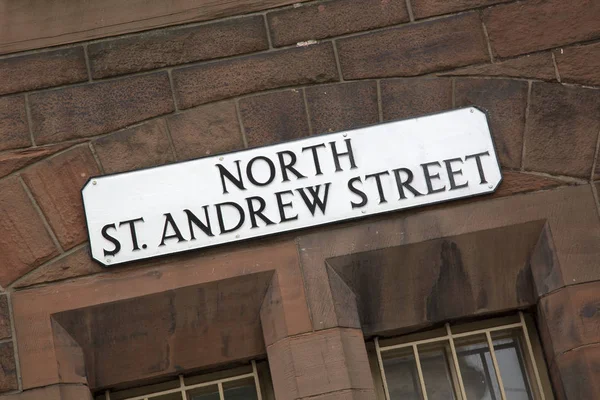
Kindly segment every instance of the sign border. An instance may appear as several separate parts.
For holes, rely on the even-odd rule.
[[[192,159],[154,166],[134,169],[127,171],[94,176],[89,177],[80,190],[84,213],[89,246],[90,257],[104,268],[112,269],[118,266],[124,266],[155,259],[197,251],[204,249],[215,249],[223,246],[258,240],[324,226],[333,226],[337,224],[354,222],[358,220],[364,220],[370,217],[437,205],[492,194],[496,191],[503,181],[502,169],[498,157],[497,147],[490,123],[488,110],[479,106],[472,105],[419,115],[414,117],[397,119],[365,125],[360,127],[337,131],[318,134],[275,143],[221,153],[208,155]],[[309,138],[325,137],[345,132],[398,122],[448,113],[468,109],[475,109],[484,114],[489,129],[492,146],[500,173],[500,179],[497,185],[489,192],[473,194],[458,198],[435,201],[424,205],[416,205],[394,210],[383,211],[368,215],[354,217],[327,222],[280,232],[267,233],[258,237],[242,238],[228,242],[215,244],[197,248],[175,251],[171,253],[158,255],[121,262],[117,264],[108,264],[94,257],[91,248],[91,236],[88,223],[83,191],[93,180],[127,173],[160,168],[168,165],[181,164],[207,158],[245,152],[245,151],[271,147],[276,144],[291,143]]]

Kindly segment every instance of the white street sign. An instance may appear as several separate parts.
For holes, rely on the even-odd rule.
[[[340,221],[494,192],[502,178],[486,116],[477,108],[471,107],[408,120],[392,122],[353,130],[311,137],[294,141],[163,166],[92,178],[83,189],[82,193],[93,259],[105,265],[112,265]]]

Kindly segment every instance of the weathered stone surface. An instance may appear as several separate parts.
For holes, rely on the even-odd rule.
[[[73,385],[62,384],[28,390],[20,393],[9,395],[3,398],[3,400],[41,400],[39,399],[48,400],[92,400],[92,395],[88,387],[83,385]]]
[[[49,263],[47,263],[31,272],[21,279],[14,283],[13,287],[22,288],[38,284],[51,282],[93,274],[103,271],[102,267],[92,260],[89,250],[89,246],[85,245],[56,259]]]
[[[600,301],[598,297],[598,292],[600,288],[600,282],[590,282],[573,286],[568,286],[541,299],[539,306],[543,313],[545,325],[550,338],[552,347],[546,350],[551,362],[556,357],[575,348],[592,344],[598,343],[598,326],[600,322]]]
[[[205,103],[249,93],[282,87],[335,81],[339,79],[332,46],[329,42],[300,48],[296,48],[220,61],[180,68],[173,71],[173,79],[179,108],[186,108]]]
[[[598,21],[600,17],[600,3],[596,1],[584,0],[573,0],[569,1],[559,0],[534,0],[523,2],[514,2],[510,4],[503,4],[483,10],[483,18],[487,28],[492,49],[495,55],[499,57],[508,57],[568,44],[593,39],[600,36],[600,25]]]
[[[409,20],[405,0],[390,0],[386,1],[374,0],[337,0],[312,3],[269,13],[267,15],[274,46],[279,46],[291,44],[311,39],[319,39],[401,23]]]
[[[80,190],[91,176],[99,175],[100,171],[90,150],[87,145],[80,145],[66,152],[37,164],[29,169],[23,174],[23,178],[30,189],[62,246],[65,251],[85,241],[87,236]]]
[[[381,90],[383,117],[384,120],[389,120],[409,118],[441,111],[452,109],[452,83],[450,79],[434,79],[412,78],[410,79],[390,79],[381,81]]]
[[[600,397],[600,381],[598,378],[600,375],[600,343],[575,349],[558,357],[556,361],[556,370],[560,380],[559,390],[558,397],[560,399],[576,400],[581,399],[596,399]]]
[[[9,93],[13,93],[84,81],[88,79],[87,71],[82,46],[63,49],[39,52],[34,54],[10,56],[0,60],[0,95]]]
[[[93,83],[85,85],[37,93],[30,96],[30,103],[33,133],[37,144],[53,143],[76,138],[87,137],[109,132],[146,119],[171,112],[174,108],[168,76],[166,71],[147,75],[130,77],[108,82]]]
[[[0,295],[0,340],[10,338],[12,335],[10,318],[10,314],[7,295]]]
[[[363,336],[360,329],[347,329],[336,328],[299,336],[283,339],[267,348],[276,398],[289,399],[296,399],[321,395],[346,389],[360,389],[368,391],[373,391],[373,381],[371,375]]]
[[[4,178],[0,183],[0,254],[2,254],[2,266],[0,270],[0,285],[5,286],[37,266],[51,258],[59,253],[39,216],[17,177]]]
[[[484,65],[469,66],[452,71],[441,73],[438,75],[445,76],[480,76],[503,77],[526,78],[531,78],[549,81],[556,81],[556,75],[552,59],[551,52],[545,52],[528,55]]]
[[[303,97],[301,90],[292,89],[284,91],[271,93],[242,99],[239,104],[248,145],[252,147],[271,144],[310,135]]]
[[[488,6],[509,1],[511,0],[454,0],[450,1],[446,0],[411,0],[411,4],[414,17],[418,19],[438,15],[466,10],[475,8]]]
[[[256,15],[200,25],[169,28],[94,43],[88,46],[92,76],[96,79],[116,75],[159,68],[174,65],[229,56],[263,50],[268,48],[268,41],[263,16]]]
[[[139,382],[153,377],[176,376],[180,371],[247,359],[263,358],[265,354],[259,311],[267,287],[258,285],[262,282],[268,283],[276,274],[281,288],[281,302],[286,329],[290,336],[310,332],[311,327],[295,241],[279,239],[233,245],[223,249],[189,253],[147,261],[128,268],[121,268],[79,279],[72,279],[15,291],[11,296],[14,314],[23,388],[28,389],[57,383],[61,373],[67,373],[70,378],[76,379],[75,370],[63,363],[70,359],[77,361],[58,349],[52,319],[59,313],[70,314],[72,326],[103,326],[97,329],[80,331],[82,340],[77,340],[83,349],[96,349],[94,361],[86,362],[86,368],[93,368],[95,376],[87,375],[90,386],[99,377],[107,385]],[[87,319],[77,318],[81,314],[98,317]],[[91,331],[98,339],[89,341]],[[108,335],[116,341],[101,340]],[[161,305],[151,309],[150,304]]]
[[[569,185],[568,183],[560,180],[547,177],[511,171],[502,171],[503,179],[500,185],[494,194],[494,196],[501,197],[513,195],[519,193],[525,193],[534,191],[545,190],[561,186]]]
[[[30,146],[32,144],[29,133],[26,114],[24,96],[13,96],[9,97],[4,97],[0,98],[0,150],[12,149]]]
[[[7,152],[0,154],[0,178],[36,162],[74,145],[74,143],[63,143],[63,144],[35,147]]]
[[[596,86],[600,86],[600,43],[594,43],[594,44],[562,48],[554,51],[554,53],[562,82],[569,82]]]
[[[489,60],[487,46],[478,14],[473,12],[405,26],[338,40],[337,43],[342,72],[345,79],[357,79],[378,77],[411,76],[457,67]]]
[[[18,381],[16,368],[16,364],[14,356],[13,342],[6,342],[4,343],[0,343],[0,393],[19,389],[18,388]]]
[[[311,121],[313,134],[332,132],[359,127],[379,122],[376,81],[370,82],[357,82],[328,85],[306,88],[306,96],[309,114]]]
[[[457,107],[475,105],[484,108],[487,112],[491,130],[500,162],[502,166],[512,168],[519,168],[521,164],[524,128],[527,103],[528,83],[523,81],[518,81],[499,79],[457,79],[455,86],[455,101]]]
[[[186,160],[234,150],[242,149],[244,145],[234,102],[231,101],[205,105],[168,117],[167,120],[176,154],[179,160]]]
[[[524,167],[529,170],[590,179],[596,144],[600,128],[600,91],[589,89],[573,87],[567,87],[557,84],[535,82],[532,89],[529,113],[525,137],[525,154]]]
[[[174,161],[174,157],[169,142],[166,123],[163,119],[159,119],[97,139],[92,143],[95,149],[101,164],[106,173],[113,173],[126,171],[159,165]]]

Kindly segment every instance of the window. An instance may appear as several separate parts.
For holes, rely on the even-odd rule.
[[[258,364],[252,360],[251,364],[233,369],[188,377],[181,376],[176,380],[153,385],[119,391],[107,391],[97,396],[94,400],[268,400],[273,398],[268,376],[268,367],[266,363]]]
[[[523,313],[511,317],[453,326],[447,324],[442,329],[390,339],[375,339],[371,366],[375,371],[375,382],[380,384],[382,391],[380,398],[388,400],[508,400],[540,400],[553,399],[549,386],[549,382],[537,336],[529,334],[535,330]]]

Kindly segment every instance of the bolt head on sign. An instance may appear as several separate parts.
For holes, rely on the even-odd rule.
[[[320,225],[495,192],[502,178],[486,114],[478,108],[470,107],[406,120],[390,122],[342,132],[315,136],[283,143],[162,166],[91,178],[82,191],[92,257],[103,265],[116,265],[127,262],[213,246]]]

